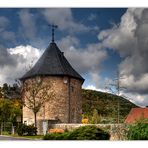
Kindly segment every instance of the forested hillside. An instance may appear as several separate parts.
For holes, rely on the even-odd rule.
[[[117,122],[118,108],[118,99],[120,104],[119,108],[120,108],[119,112],[120,122],[124,122],[124,120],[128,114],[132,107],[137,107],[137,106],[126,99],[122,97],[117,96],[112,94],[101,92],[96,91],[92,90],[87,90],[83,89],[82,92],[82,108],[84,116],[88,117],[90,121],[93,115],[93,114],[97,114],[93,112],[95,112],[97,111],[99,118],[99,122],[108,123],[115,123]]]
[[[120,122],[124,122],[125,119],[129,112],[130,112],[131,108],[137,107],[136,105],[126,99],[122,97],[117,96],[112,94],[101,92],[96,91],[92,90],[87,90],[83,89],[82,92],[82,106],[83,116],[89,119],[89,123],[94,123],[94,119],[95,121],[95,123],[117,123],[118,115],[118,100],[119,102],[119,116]],[[11,88],[9,85],[5,84],[2,86],[4,87],[0,87],[0,98],[19,99],[21,100],[20,90],[18,86],[17,85],[13,85]]]

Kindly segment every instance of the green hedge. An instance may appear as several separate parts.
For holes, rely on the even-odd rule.
[[[65,132],[63,133],[55,133],[47,134],[42,138],[45,140],[68,140],[69,139],[70,141],[69,137],[70,133],[69,132]]]
[[[139,121],[134,124],[130,125],[128,129],[128,133],[127,136],[129,140],[148,140],[148,119],[147,121],[145,120],[141,120],[143,121]]]
[[[106,132],[100,129],[95,126],[84,126],[77,128],[70,132],[58,133],[52,133],[45,135],[43,139],[46,140],[109,140],[110,136],[109,133]]]

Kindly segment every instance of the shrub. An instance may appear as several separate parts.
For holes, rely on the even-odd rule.
[[[45,140],[56,140],[56,138],[57,132],[56,134],[52,133],[48,134],[47,134],[42,138]]]
[[[26,125],[24,124],[20,124],[17,128],[16,132],[17,132],[19,136],[23,136],[26,132]]]
[[[47,134],[42,138],[45,140],[68,140],[69,134],[69,132],[66,132],[62,133],[53,133]]]
[[[37,133],[37,128],[33,126],[35,125],[28,125],[28,126],[24,124],[20,124],[17,129],[17,132],[19,136],[27,135],[30,136],[38,134]]]
[[[33,135],[37,135],[37,128],[33,125],[28,125],[27,128],[27,135],[32,136]]]
[[[52,133],[45,135],[43,139],[46,140],[109,140],[110,136],[108,133],[100,129],[95,126],[83,126],[81,127],[80,127],[70,132],[58,133]]]
[[[110,137],[110,135],[106,132],[100,129],[95,126],[83,126],[81,127],[80,127],[74,130],[74,131],[70,133],[69,138],[71,140],[108,140]]]
[[[148,122],[144,120],[140,121],[139,121],[134,124],[129,126],[128,131],[128,132],[127,136],[129,140],[148,140]]]

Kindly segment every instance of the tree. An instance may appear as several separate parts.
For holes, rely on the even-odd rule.
[[[21,117],[22,115],[22,101],[19,99],[14,99],[9,101],[11,101],[11,108],[10,121],[13,123],[18,122],[17,119],[17,117]]]
[[[9,89],[9,87],[7,83],[4,83],[2,88],[4,95],[4,97],[6,97]]]
[[[11,112],[11,102],[9,100],[5,99],[0,99],[0,122],[5,122],[9,121],[9,119]]]
[[[23,100],[24,106],[25,106],[33,112],[34,116],[34,123],[36,128],[37,126],[37,114],[40,110],[43,106],[44,108],[45,103],[49,101],[50,99],[54,97],[54,93],[51,89],[51,85],[48,81],[48,83],[42,80],[44,79],[40,77],[36,77],[36,78],[29,79],[24,82],[22,91],[23,96]]]
[[[21,102],[20,104],[19,100],[15,99],[11,100],[4,98],[0,98],[0,118],[1,132],[2,130],[2,126],[3,128],[6,124],[6,122],[11,122],[12,124],[13,126],[13,124],[18,121],[16,121],[17,117],[22,115]]]
[[[0,87],[0,98],[3,98],[4,94],[3,89],[4,88]]]
[[[91,122],[94,124],[96,124],[101,122],[101,116],[98,115],[98,112],[96,108],[95,110],[94,108],[92,117]]]

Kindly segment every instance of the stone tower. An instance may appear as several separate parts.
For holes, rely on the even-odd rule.
[[[70,64],[66,59],[63,52],[62,53],[56,44],[53,39],[52,41],[43,54],[37,62],[32,69],[25,74],[20,80],[22,81],[23,87],[24,85],[25,84],[32,85],[31,81],[37,78],[41,78],[42,79],[44,84],[48,85],[49,84],[53,87],[48,91],[52,90],[55,94],[53,98],[48,101],[44,106],[44,110],[42,107],[40,110],[37,114],[37,121],[42,120],[57,120],[62,123],[80,123],[81,121],[82,106],[81,93],[81,87],[84,81],[84,79],[74,70]],[[32,111],[25,106],[23,108],[23,122],[27,122],[27,124],[31,124],[34,123],[34,116]],[[28,92],[24,90],[22,94],[22,98],[25,102],[26,99],[25,96]],[[30,86],[33,87],[35,86]]]

